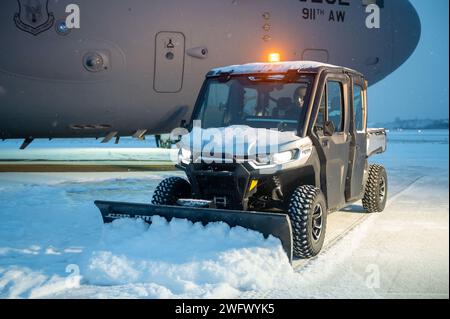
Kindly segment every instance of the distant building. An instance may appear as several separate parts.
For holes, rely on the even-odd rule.
[[[449,129],[449,119],[441,119],[437,120],[425,119],[417,119],[403,120],[399,118],[396,118],[395,121],[386,123],[377,123],[370,126],[377,127],[384,127],[391,130],[402,129],[409,130],[407,129],[416,130],[422,130],[445,129]]]

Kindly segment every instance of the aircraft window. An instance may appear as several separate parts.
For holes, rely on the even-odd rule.
[[[342,94],[342,87],[340,83],[335,81],[329,81],[327,84],[327,92],[328,114],[328,120],[333,122],[336,130],[336,132],[342,132],[343,130]]]
[[[363,131],[364,129],[364,116],[363,101],[362,92],[363,90],[361,86],[355,85],[354,88],[354,99],[353,106],[354,104],[355,122],[355,126],[357,131]]]

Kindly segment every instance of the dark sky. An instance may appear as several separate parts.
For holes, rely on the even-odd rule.
[[[411,0],[420,17],[422,26],[422,34],[420,42],[416,50],[407,62],[396,71],[384,80],[378,83],[369,89],[370,117],[368,122],[389,122],[397,117],[404,119],[440,119],[449,117],[449,0]]]

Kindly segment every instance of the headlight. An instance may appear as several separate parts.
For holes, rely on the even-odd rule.
[[[190,164],[191,160],[192,152],[190,150],[183,148],[181,148],[179,152],[179,162],[182,163],[186,164]]]
[[[284,164],[289,162],[293,160],[295,157],[296,152],[294,151],[288,151],[280,153],[279,153],[269,156],[271,155],[260,155],[257,157],[256,164],[259,166],[269,165],[276,164]]]
[[[278,153],[273,155],[272,160],[273,163],[276,164],[284,164],[294,159],[294,152],[292,151],[288,151],[286,152]]]

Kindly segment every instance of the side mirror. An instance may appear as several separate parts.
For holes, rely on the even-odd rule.
[[[336,129],[333,122],[331,121],[326,121],[324,125],[324,135],[327,136],[331,136],[335,134],[336,130]]]

